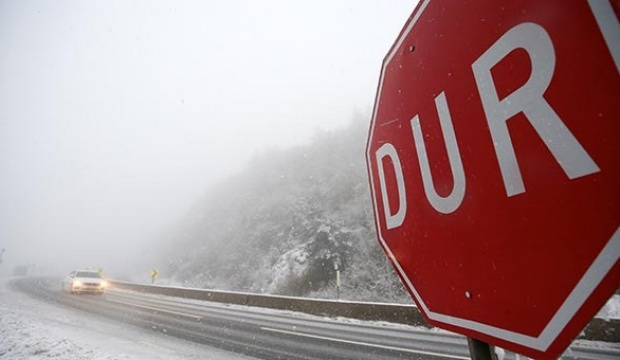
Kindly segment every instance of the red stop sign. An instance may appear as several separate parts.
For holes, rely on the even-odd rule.
[[[494,1],[461,2],[432,0],[420,2],[384,60],[367,145],[367,161],[379,240],[400,276],[429,323],[538,358],[557,358],[620,285],[620,42],[619,5],[617,1]]]

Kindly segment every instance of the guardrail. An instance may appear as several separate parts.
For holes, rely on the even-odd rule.
[[[110,284],[117,288],[149,293],[199,300],[293,311],[322,316],[335,317],[343,317],[369,321],[383,321],[431,328],[425,321],[415,305],[406,305],[381,303],[349,302],[333,300],[326,300],[291,297],[216,290],[183,288],[155,285],[139,284],[120,281],[110,281]],[[620,320],[609,320],[593,318],[577,339],[620,343]]]
[[[111,285],[118,288],[150,293],[223,303],[242,305],[293,311],[322,316],[337,317],[344,317],[362,320],[395,322],[418,326],[427,326],[420,313],[414,305],[405,305],[374,303],[348,302],[333,300],[324,300],[248,293],[201,289],[183,288],[164,286],[140,284],[117,281],[110,281]]]

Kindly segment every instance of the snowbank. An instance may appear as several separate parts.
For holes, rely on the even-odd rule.
[[[126,356],[111,356],[81,345],[61,335],[51,327],[41,323],[35,317],[38,311],[33,311],[31,317],[16,312],[2,302],[0,306],[0,358],[13,359],[48,359],[85,360],[92,359],[97,360],[130,359]]]

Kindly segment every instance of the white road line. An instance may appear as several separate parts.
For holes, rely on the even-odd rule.
[[[465,357],[454,355],[431,352],[421,350],[417,350],[398,347],[362,342],[329,337],[298,332],[266,327],[259,328],[264,331],[286,334],[310,338],[342,343],[378,348],[422,355],[426,355],[453,359],[466,360],[470,360],[470,357]]]
[[[113,301],[115,302],[123,304],[151,310],[173,314],[190,318],[200,321],[203,317],[192,314],[181,312],[164,309],[151,306],[142,305],[134,303],[119,301]]]

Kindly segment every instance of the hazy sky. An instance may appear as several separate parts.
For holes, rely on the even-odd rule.
[[[416,5],[416,0],[278,1],[50,1],[0,0],[0,248],[7,248],[1,268],[23,263],[60,264],[64,267],[100,266],[110,267],[135,260],[136,250],[147,248],[197,201],[207,188],[243,166],[255,152],[273,146],[286,147],[308,140],[317,129],[329,130],[347,124],[355,112],[371,112],[382,59]]]

